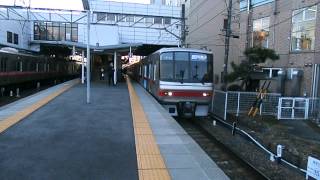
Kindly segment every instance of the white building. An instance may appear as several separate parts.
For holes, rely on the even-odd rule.
[[[180,43],[181,25],[181,11],[180,0],[154,0],[149,4],[143,4],[120,2],[115,2],[103,0],[89,0],[91,15],[90,44],[93,47],[100,47],[113,46],[125,44],[171,45],[176,46]],[[9,3],[0,5],[0,46],[6,46],[33,51],[40,51],[40,44],[58,44],[70,46],[85,47],[87,37],[87,16],[85,12],[81,10],[53,10],[49,7],[45,8],[38,8],[30,7],[20,0]]]

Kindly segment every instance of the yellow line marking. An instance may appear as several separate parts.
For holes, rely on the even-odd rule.
[[[79,79],[75,80],[74,80],[67,84],[65,84],[65,86],[42,99],[30,106],[20,110],[20,111],[9,117],[1,121],[0,122],[0,133],[1,133],[22,120],[41,107],[45,105],[58,96],[75,85],[75,84],[79,83]]]
[[[148,120],[138,97],[133,87],[129,78],[127,78],[127,81],[130,97],[134,128],[136,147],[137,160],[138,166],[139,180],[170,180],[171,178],[167,169],[163,158],[161,154],[158,146],[156,143],[155,138],[152,131]]]
[[[165,180],[169,178],[170,178],[170,177],[167,170],[165,169],[156,169],[154,170],[138,170],[139,174],[139,179],[142,180]]]

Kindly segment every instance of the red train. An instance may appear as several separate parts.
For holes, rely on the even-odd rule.
[[[186,117],[203,116],[208,116],[209,106],[212,99],[213,91],[213,56],[212,52],[202,50],[182,48],[164,48],[157,51],[141,61],[127,68],[127,73],[136,80],[160,102],[168,111],[173,116],[182,116]]]
[[[78,65],[73,61],[68,61],[64,59],[52,58],[44,56],[39,56],[23,53],[21,53],[14,49],[8,48],[2,48],[0,51],[0,87],[3,87],[13,85],[20,84],[28,82],[45,80],[52,79],[56,79],[75,76],[78,74]]]

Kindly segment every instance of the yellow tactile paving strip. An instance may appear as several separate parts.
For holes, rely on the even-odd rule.
[[[139,180],[170,180],[171,178],[167,169],[165,165],[164,160],[161,154],[158,146],[156,143],[155,139],[148,121],[138,97],[131,83],[129,78],[127,78],[127,82],[130,96],[133,121],[135,137],[137,158],[138,166]]]
[[[6,130],[17,123],[22,120],[29,115],[52,100],[64,92],[69,89],[76,84],[79,83],[79,80],[74,80],[72,81],[71,81],[63,87],[44,98],[40,100],[34,104],[24,109],[9,117],[0,121],[0,133],[4,132]]]

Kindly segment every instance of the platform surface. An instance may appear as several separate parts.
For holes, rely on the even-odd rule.
[[[128,92],[126,84],[121,84],[115,87],[107,88],[105,84],[93,84],[92,89],[92,102],[89,106],[85,102],[85,87],[78,85],[61,95],[0,135],[0,179],[13,180],[24,180],[28,179],[32,180],[41,179],[67,180],[92,179],[96,180],[103,179],[128,179],[128,177],[133,180],[138,179],[137,166],[134,138],[131,113]]]
[[[165,163],[170,173],[172,179],[183,180],[224,180],[229,179],[221,169],[210,158],[201,148],[169,114],[158,102],[139,85],[135,83],[134,86],[137,93],[143,106],[151,126],[154,135],[155,135],[157,144],[159,145],[160,151],[165,160]]]
[[[92,93],[91,104],[86,104],[86,87],[80,84],[76,85],[55,98],[0,134],[0,179],[12,180],[17,179],[29,180],[46,179],[73,180],[92,179],[129,180],[142,179],[151,180],[164,178],[178,180],[205,180],[209,179],[220,180],[229,179],[223,172],[164,109],[161,105],[138,84],[132,83],[130,94],[126,83],[121,83],[116,86],[107,87],[105,83],[92,83]],[[0,108],[0,123],[12,116],[23,109],[28,107],[64,87],[62,84],[38,93],[32,96]],[[136,107],[131,109],[131,103]],[[132,99],[134,93],[136,97]]]

